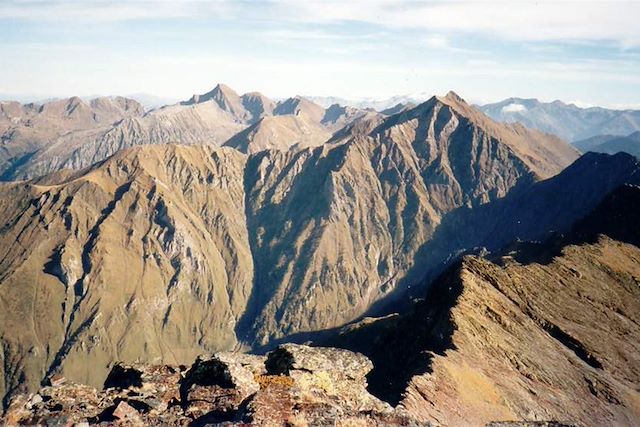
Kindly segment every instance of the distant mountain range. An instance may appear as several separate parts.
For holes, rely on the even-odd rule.
[[[497,103],[483,105],[478,108],[496,121],[505,122],[519,122],[528,127],[556,135],[570,142],[578,141],[600,135],[607,135],[624,136],[636,131],[640,130],[640,110],[615,110],[598,107],[582,108],[559,101],[549,102],[542,102],[535,99],[509,98]]]
[[[240,95],[227,86],[220,84],[206,94],[192,96],[189,100],[148,111],[138,102],[127,98],[102,97],[87,101],[77,97],[38,104],[22,104],[15,102],[0,102],[0,139],[3,143],[0,149],[0,180],[7,180],[35,177],[61,169],[79,169],[104,159],[121,149],[143,144],[161,144],[168,143],[221,145],[251,125],[255,128],[247,131],[254,140],[241,142],[241,134],[227,144],[250,152],[270,148],[288,149],[292,146],[320,145],[335,131],[363,116],[371,116],[372,112],[351,107],[332,106],[326,109],[303,97],[295,97],[276,102],[257,92]],[[126,104],[124,110],[118,104]]]
[[[600,135],[583,140],[574,142],[573,145],[582,152],[588,152],[588,151],[612,154],[619,152],[626,152],[640,158],[640,130],[626,136],[604,135]]]
[[[416,105],[429,99],[434,94],[422,93],[416,93],[407,95],[399,95],[386,98],[366,98],[350,99],[333,96],[307,96],[307,98],[320,105],[327,107],[333,104],[337,104],[354,107],[362,109],[372,109],[379,111],[391,108],[399,104],[404,105]]]

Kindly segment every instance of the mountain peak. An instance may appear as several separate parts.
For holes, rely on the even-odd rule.
[[[222,83],[218,83],[213,89],[208,92],[200,95],[194,94],[190,100],[182,103],[187,105],[200,103],[208,101],[213,100],[217,102],[223,100],[224,98],[228,98],[232,99],[239,98],[239,95],[230,87]]]
[[[466,103],[466,101],[453,91],[450,91],[445,95],[445,99],[447,100],[463,103],[467,104]]]
[[[450,134],[452,128],[467,129],[473,128],[474,132],[485,135],[514,153],[527,167],[528,172],[534,173],[539,178],[549,177],[556,174],[576,158],[579,154],[574,148],[555,137],[528,129],[518,124],[500,124],[493,121],[479,110],[470,105],[454,92],[450,92],[445,96],[435,96],[414,108],[387,118],[376,130],[377,134],[389,131],[397,126],[403,126],[403,132],[415,132],[414,126],[423,126],[432,131],[431,137],[437,141],[444,135],[450,135],[454,141],[463,141],[471,136],[464,136],[468,130],[460,131],[459,135]],[[451,127],[444,126],[449,123]]]
[[[233,90],[232,88],[224,83],[220,82],[218,82],[214,88],[214,89],[227,90]]]
[[[210,93],[218,93],[228,97],[239,97],[238,93],[229,86],[223,83],[218,83],[213,89]]]
[[[285,115],[289,114],[298,115],[302,113],[315,122],[320,122],[323,118],[325,114],[325,109],[312,101],[302,96],[297,95],[282,101],[277,104],[273,112],[276,115]]]

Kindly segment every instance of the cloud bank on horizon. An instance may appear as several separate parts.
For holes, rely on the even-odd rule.
[[[296,94],[335,95],[346,97],[382,97],[420,92],[441,94],[452,88],[472,101],[481,102],[519,96],[622,107],[640,105],[640,25],[640,1],[398,1],[384,0],[354,1],[204,1],[200,0],[152,1],[7,0],[0,3],[0,52],[6,64],[0,68],[0,93],[58,95],[121,94],[144,92],[179,98],[207,90],[217,81],[223,81],[242,91],[260,90],[274,97]]]

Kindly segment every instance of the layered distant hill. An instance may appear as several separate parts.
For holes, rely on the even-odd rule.
[[[161,361],[187,364],[198,354],[227,349],[269,346],[283,339],[339,326],[368,312],[373,305],[408,293],[426,274],[439,272],[461,252],[482,242],[471,238],[494,230],[496,214],[485,215],[486,209],[516,191],[520,194],[537,182],[556,175],[577,158],[578,152],[559,139],[515,124],[497,124],[451,92],[385,118],[368,111],[320,146],[288,150],[239,150],[207,144],[178,145],[158,144],[122,149],[114,143],[115,154],[81,171],[52,174],[32,181],[0,184],[0,333],[2,337],[2,394],[7,396],[24,389],[32,389],[46,377],[58,371],[76,381],[100,384],[115,361]],[[268,120],[313,120],[304,102],[292,101],[280,105],[295,114],[262,117],[223,89],[183,105],[168,107],[150,115],[122,120],[159,120],[174,109],[182,114],[204,114],[202,109],[212,109],[237,123],[253,122],[256,136]],[[562,188],[581,194],[581,184],[570,182]],[[330,123],[350,111],[332,111]],[[562,218],[574,218],[583,204],[574,202],[576,212]],[[291,140],[287,131],[277,145]],[[459,218],[471,225],[454,227]],[[595,202],[601,193],[590,191]],[[476,211],[474,218],[459,215]]]
[[[582,152],[588,152],[588,151],[612,154],[619,152],[625,152],[640,158],[640,130],[626,136],[601,135],[572,143],[576,148]]]
[[[556,101],[548,103],[539,101],[535,99],[509,98],[500,102],[477,107],[496,121],[505,122],[519,122],[528,127],[556,135],[571,142],[602,135],[624,136],[636,131],[640,130],[640,110],[615,110],[598,107],[582,108],[572,104],[566,104],[560,101]]]

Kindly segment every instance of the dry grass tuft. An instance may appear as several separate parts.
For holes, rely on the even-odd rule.
[[[258,383],[261,389],[264,389],[271,385],[278,385],[290,388],[293,387],[294,383],[293,379],[291,377],[283,375],[255,375],[254,377],[256,382]]]

